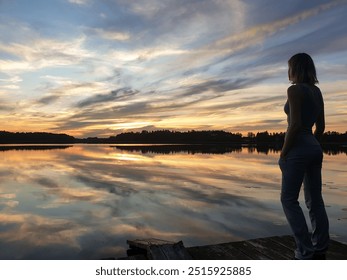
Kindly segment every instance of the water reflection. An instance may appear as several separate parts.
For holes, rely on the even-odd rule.
[[[0,153],[1,151],[20,150],[46,150],[61,149],[65,149],[73,146],[69,145],[3,145],[5,146],[0,146]]]
[[[222,154],[234,152],[241,152],[242,148],[241,144],[229,145],[209,145],[191,144],[183,145],[179,144],[175,145],[166,144],[162,145],[121,145],[113,146],[118,149],[131,152],[138,151],[144,154],[149,153],[166,154],[185,153],[193,155],[197,153],[206,154]]]
[[[131,238],[152,237],[171,240],[183,240],[186,246],[198,245],[289,233],[278,199],[279,193],[280,173],[277,166],[278,153],[270,150],[266,153],[250,151],[244,147],[230,147],[224,152],[215,153],[209,148],[208,152],[200,147],[193,150],[177,146],[170,152],[159,152],[163,147],[134,147],[98,145],[78,145],[61,149],[8,150],[3,152],[0,163],[0,259],[94,259],[125,256],[126,240]],[[324,177],[325,191],[333,236],[337,239],[347,242],[345,230],[347,221],[344,201],[347,191],[344,184],[347,178],[344,168],[345,154],[325,156]]]
[[[168,154],[181,153],[194,154],[198,153],[203,154],[222,154],[236,152],[241,152],[244,148],[250,153],[262,153],[266,154],[273,153],[278,153],[281,151],[281,147],[277,145],[268,145],[264,144],[260,145],[248,145],[234,144],[230,145],[224,144],[217,145],[211,144],[212,145],[204,144],[195,144],[185,145],[179,144],[175,145],[165,144],[160,144],[156,145],[120,145],[112,146],[118,149],[131,152],[140,152],[143,154],[151,153],[162,154]],[[323,145],[323,153],[330,155],[347,154],[347,146],[335,145]]]

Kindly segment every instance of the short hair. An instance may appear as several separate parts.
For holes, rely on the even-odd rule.
[[[304,53],[299,53],[294,55],[289,59],[288,63],[290,76],[289,77],[290,80],[293,84],[298,83],[307,83],[313,85],[319,83],[319,82],[316,75],[316,71],[314,63],[312,59],[308,54]]]

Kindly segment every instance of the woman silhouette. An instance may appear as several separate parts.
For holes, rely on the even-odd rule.
[[[283,147],[280,156],[279,163],[282,174],[281,203],[288,222],[293,232],[297,247],[295,251],[295,259],[325,259],[325,254],[327,250],[329,242],[329,224],[322,196],[322,185],[321,172],[323,155],[319,140],[325,130],[324,103],[320,89],[316,85],[318,82],[314,63],[311,57],[305,53],[298,53],[290,58],[288,62],[288,76],[293,85],[290,86],[287,91],[288,99],[283,109],[287,115],[288,126]],[[308,209],[312,228],[312,232],[310,235],[303,212],[299,204],[298,199],[302,183],[304,183],[304,190],[305,202]],[[315,124],[315,130],[312,134],[312,128]]]

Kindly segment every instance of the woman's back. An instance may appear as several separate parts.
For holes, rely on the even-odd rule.
[[[304,83],[301,83],[290,86],[296,88],[296,90],[300,92],[301,98],[301,126],[300,130],[297,135],[295,143],[297,145],[319,145],[319,142],[313,136],[312,132],[312,128],[317,121],[319,117],[324,111],[324,104],[321,92],[319,88],[313,85],[309,85]],[[288,101],[285,105],[284,110],[287,115],[288,127],[289,127],[291,123],[290,116],[290,111]]]

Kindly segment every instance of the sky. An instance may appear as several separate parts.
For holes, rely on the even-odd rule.
[[[342,132],[346,131],[345,121],[347,117],[347,30],[346,25],[347,1],[257,0],[149,0],[137,1],[115,0],[0,0],[0,130],[12,131],[66,133],[76,137],[105,137],[128,131],[167,129],[184,131],[221,129],[232,132],[286,131],[286,117],[283,111],[288,86],[287,61],[294,54],[300,52],[309,53],[315,61],[318,78],[325,102],[326,120],[326,130]]]

